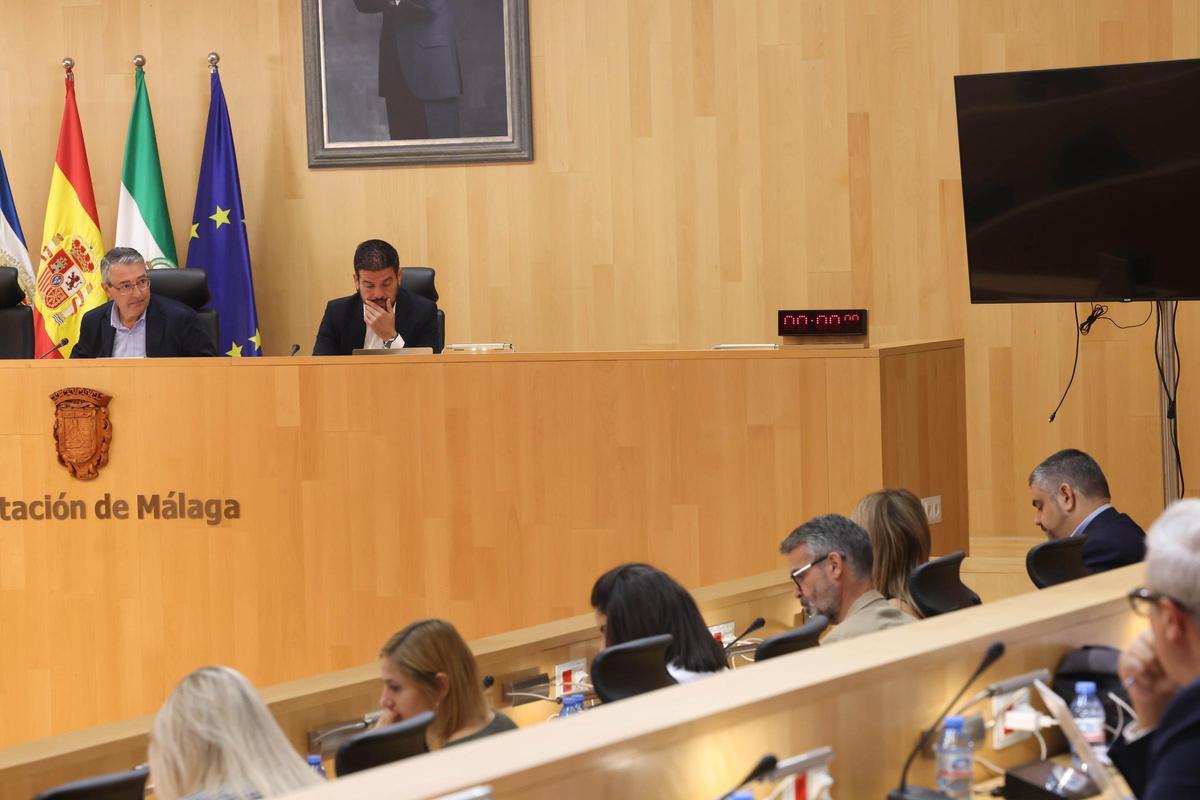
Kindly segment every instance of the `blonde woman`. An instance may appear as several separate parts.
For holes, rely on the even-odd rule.
[[[380,651],[381,679],[383,686],[380,702],[384,712],[376,726],[389,725],[427,711],[434,712],[434,719],[427,732],[427,742],[431,751],[514,729],[516,725],[506,716],[488,708],[473,654],[452,624],[439,619],[428,619],[412,623],[391,637]]]
[[[915,567],[930,560],[931,538],[927,517],[919,499],[906,489],[886,489],[868,495],[859,502],[851,518],[868,532],[873,552],[872,581],[875,589],[884,595],[893,606],[919,619],[923,617],[913,600],[909,586],[909,576]]]
[[[160,800],[251,800],[284,794],[322,781],[292,747],[250,683],[237,670],[212,665],[189,674],[177,686],[160,709],[152,728],[149,747],[150,779]]]

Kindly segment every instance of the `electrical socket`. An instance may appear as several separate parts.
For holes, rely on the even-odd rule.
[[[729,621],[712,626],[709,626],[709,631],[718,642],[724,645],[728,645],[736,636],[735,625],[733,621]]]
[[[929,523],[934,524],[942,522],[942,497],[938,495],[922,498],[921,502],[923,506]]]
[[[585,659],[576,659],[556,665],[555,670],[555,683],[558,687],[558,696],[562,697],[575,692],[575,687],[572,681],[581,672],[586,670],[587,663]]]
[[[1006,748],[1032,737],[1031,733],[1027,731],[1015,731],[1006,727],[1005,718],[1008,711],[1031,706],[1031,693],[1029,687],[1023,687],[1012,692],[998,695],[991,698],[991,709],[994,722],[992,730],[992,745],[995,750]]]

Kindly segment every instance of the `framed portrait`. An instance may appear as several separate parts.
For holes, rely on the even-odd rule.
[[[302,0],[309,167],[532,160],[528,0]]]

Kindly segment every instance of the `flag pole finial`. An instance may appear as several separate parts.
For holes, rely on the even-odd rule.
[[[74,81],[73,69],[75,65],[74,59],[70,57],[66,57],[61,62],[66,74],[66,79],[70,81]]]
[[[136,68],[142,68],[146,65],[146,60],[145,56],[141,54],[138,54],[133,57],[132,61]]]
[[[219,68],[220,55],[215,51],[209,53],[207,57],[211,72],[216,73]]]

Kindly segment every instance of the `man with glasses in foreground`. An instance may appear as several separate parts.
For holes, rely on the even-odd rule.
[[[203,328],[195,311],[180,302],[161,296],[152,296],[146,264],[141,254],[132,248],[116,247],[109,251],[101,260],[101,280],[110,302],[86,313],[82,319],[79,339],[71,353],[71,358],[126,358],[216,356],[215,345]]]
[[[1138,716],[1115,741],[1108,753],[1140,800],[1177,800],[1200,797],[1200,500],[1188,499],[1170,506],[1149,530],[1145,587],[1136,589],[1128,596],[1135,611],[1148,619],[1150,625],[1119,658],[1118,670]]]
[[[781,542],[780,551],[787,559],[792,579],[796,586],[795,594],[809,615],[824,614],[837,626],[821,642],[827,644],[864,634],[913,622],[914,618],[891,605],[872,585],[872,548],[867,532],[847,517],[831,514],[814,518],[797,528]]]

